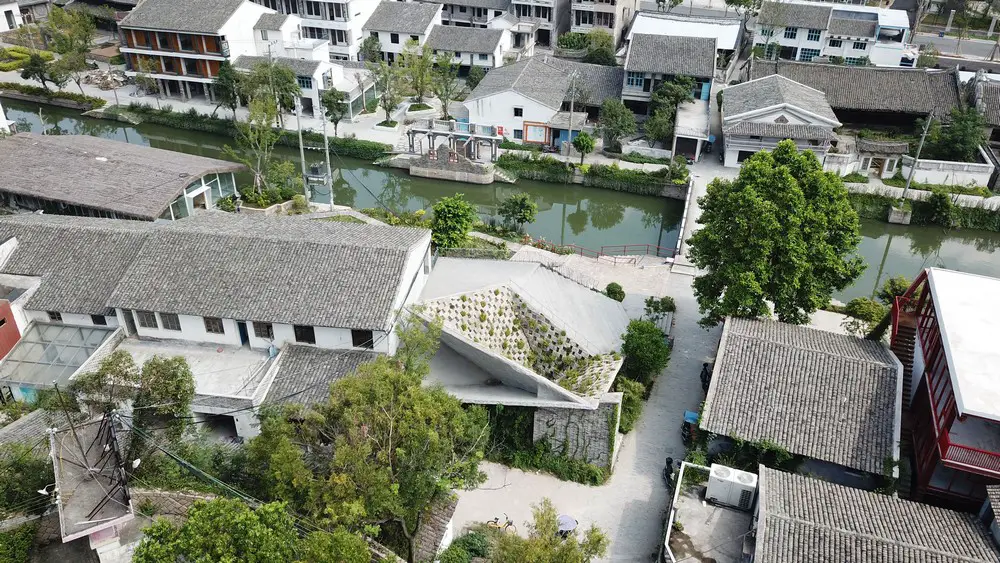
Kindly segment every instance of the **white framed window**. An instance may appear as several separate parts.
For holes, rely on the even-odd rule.
[[[642,87],[644,82],[645,75],[641,72],[627,72],[627,86],[632,87]]]
[[[814,58],[820,56],[820,49],[812,49],[804,48],[800,50],[800,56],[799,60],[808,62]]]
[[[514,129],[513,132],[513,138],[516,140],[523,140],[523,130],[519,129]]]
[[[316,343],[314,327],[307,325],[293,325],[293,329],[295,341],[301,343],[315,344]]]
[[[262,40],[264,41],[268,41],[268,35],[267,30],[260,30],[260,35]]]
[[[794,27],[786,27],[784,31],[784,38],[789,39],[796,39],[797,35],[798,28]]]
[[[253,328],[255,337],[270,340],[274,339],[273,327],[272,323],[266,322],[261,322],[253,321]]]
[[[159,325],[155,313],[148,311],[135,311],[139,326],[145,328],[159,329]]]
[[[373,332],[370,330],[351,330],[352,340],[352,346],[358,348],[363,348],[372,349],[374,345]]]
[[[848,65],[853,66],[860,66],[864,64],[864,57],[846,57],[844,62]]]
[[[90,315],[91,317],[92,324],[99,326],[107,326],[107,322],[108,322],[106,317],[102,315]]]
[[[831,39],[829,42],[829,47],[834,48],[838,48],[842,47],[842,40],[838,39]]]
[[[865,51],[867,48],[867,43],[863,41],[855,41],[853,44],[853,48],[854,50],[858,50]]]
[[[179,318],[177,314],[167,313],[160,313],[160,319],[162,322],[164,330],[181,331],[181,326],[179,322]]]
[[[390,43],[395,44],[399,44],[399,37],[398,33],[391,33],[390,36]]]
[[[62,318],[61,313],[60,313],[56,311],[49,311],[48,310],[47,315],[50,321],[55,322],[62,322]]]
[[[812,41],[819,41],[821,36],[822,30],[818,29],[808,29],[807,40]]]
[[[481,53],[478,55],[478,59],[481,61],[487,61],[490,55]]]
[[[769,37],[773,36],[775,30],[771,27],[761,27],[760,32],[761,36],[765,37]]]
[[[322,17],[322,6],[320,2],[310,0],[305,1],[306,7],[306,11],[307,15],[312,16]]]
[[[301,76],[297,76],[297,81],[300,87],[305,90],[312,89],[313,87],[313,79],[310,77]]]
[[[204,326],[207,333],[214,334],[225,334],[224,326],[222,320],[222,319],[214,317],[204,317]]]

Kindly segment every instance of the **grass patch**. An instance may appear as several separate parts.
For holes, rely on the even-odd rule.
[[[603,155],[613,158],[632,163],[647,164],[654,164],[671,165],[671,159],[667,158],[648,157],[637,153],[616,153],[608,151],[604,151]]]
[[[851,172],[842,178],[845,183],[868,183],[870,178],[858,172]]]
[[[541,152],[541,146],[533,144],[529,145],[516,142],[504,137],[502,142],[499,144],[499,148],[507,150],[519,150],[535,152]]]
[[[433,109],[433,107],[427,104],[423,103],[413,103],[408,107],[408,111],[421,111]]]
[[[380,127],[384,127],[395,128],[398,124],[398,122],[393,120],[385,120],[375,124]]]
[[[978,196],[986,198],[991,196],[992,194],[988,188],[980,186],[964,186],[958,185],[928,184],[912,181],[909,189],[925,191],[932,191],[939,190],[947,193]],[[897,174],[890,178],[881,180],[887,185],[900,188],[904,188],[906,184],[906,180],[899,171]]]

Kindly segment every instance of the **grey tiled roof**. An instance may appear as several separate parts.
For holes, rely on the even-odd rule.
[[[215,34],[219,32],[245,1],[243,0],[144,0],[120,22],[120,27],[185,32]]]
[[[408,34],[422,34],[435,19],[441,8],[440,4],[412,2],[404,2],[389,1],[380,2],[363,27],[364,31],[377,31]]]
[[[991,507],[995,517],[1000,513],[1000,485],[996,484],[986,486],[988,500],[990,501]]]
[[[811,4],[803,4],[787,2],[764,2],[756,19],[760,25],[777,28],[792,27],[826,30],[832,10],[832,6],[827,6]]]
[[[38,135],[21,132],[0,141],[0,192],[16,193],[43,199],[111,211],[129,217],[152,219],[159,217],[190,183],[208,173],[240,171],[246,167],[236,163],[84,135]]]
[[[285,14],[275,13],[267,13],[262,14],[254,26],[254,30],[280,30],[281,26],[285,23],[289,16]]]
[[[106,314],[108,310],[108,298],[144,242],[153,223],[133,221],[67,216],[27,214],[0,218],[0,243],[16,237],[19,245],[0,270],[6,274],[42,277],[38,290],[27,299],[26,307],[32,310],[70,312],[84,314]]]
[[[761,466],[759,484],[760,520],[757,531],[755,563],[798,563],[806,561],[820,563],[956,563],[995,563],[1000,560],[1000,555],[987,531],[975,516],[873,492],[843,486],[804,476],[786,473]]]
[[[881,141],[869,139],[864,139],[858,138],[856,144],[858,151],[863,152],[886,154],[906,154],[909,150],[909,143],[902,141]]]
[[[700,426],[717,434],[753,441],[767,439],[796,454],[878,474],[882,474],[884,461],[892,457],[895,440],[897,369],[894,357],[878,342],[772,321],[727,319]]]
[[[877,112],[919,114],[926,115],[933,110],[938,117],[946,116],[960,104],[956,70],[934,70],[868,66],[862,67],[787,61],[765,61],[754,59],[751,68],[751,78],[759,78],[774,74],[779,74],[826,93],[827,99],[834,110],[868,111]]]
[[[289,217],[248,217],[226,214],[204,214],[156,227],[108,301],[114,307],[255,321],[359,329],[383,330],[389,327],[397,291],[403,281],[404,264],[410,249],[428,242],[429,231],[422,229],[303,220]]]
[[[504,30],[497,29],[435,25],[428,36],[427,43],[433,49],[439,51],[449,51],[459,53],[483,53],[490,54],[494,52],[503,35]]]
[[[878,22],[855,19],[837,18],[831,18],[828,33],[832,35],[836,35],[852,37],[859,37],[874,38]]]
[[[553,109],[559,109],[563,102],[567,100],[571,75],[576,72],[577,82],[584,94],[582,102],[588,105],[599,105],[607,98],[620,98],[624,74],[624,70],[620,68],[582,63],[544,56],[536,56],[491,70],[474,90],[467,99],[472,100],[513,91]]]
[[[788,139],[831,140],[836,138],[831,126],[784,123],[776,123],[749,121],[741,121],[722,128],[725,136],[758,136],[768,138]]]
[[[48,428],[61,426],[67,423],[64,415],[42,409],[37,409],[0,428],[0,445],[5,446],[16,444],[32,447],[33,452],[41,454],[48,449],[47,432]]]
[[[286,345],[282,351],[277,373],[265,399],[264,403],[296,403],[309,406],[325,402],[329,396],[329,385],[354,372],[360,365],[374,360],[378,353],[322,349],[305,345]]]
[[[631,72],[643,72],[696,77],[713,77],[716,64],[716,38],[676,37],[635,33],[629,43],[625,63],[625,70]]]
[[[320,65],[320,61],[308,60],[285,57],[275,57],[275,61],[292,69],[297,76],[309,77],[313,77]],[[269,62],[269,58],[265,56],[258,56],[240,55],[233,63],[234,68],[249,70],[256,64]]]
[[[994,82],[985,82],[977,92],[977,96],[975,102],[978,109],[984,116],[988,124],[995,127],[1000,125],[1000,83]]]
[[[725,88],[723,96],[723,110],[726,118],[782,104],[787,104],[831,120],[838,121],[824,93],[779,75],[773,75]]]

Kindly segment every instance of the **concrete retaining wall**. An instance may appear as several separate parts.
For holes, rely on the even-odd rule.
[[[921,183],[955,185],[972,185],[987,186],[994,169],[993,165],[980,147],[980,156],[983,162],[971,163],[920,159],[916,165],[916,170],[913,176],[913,180]],[[909,177],[915,159],[905,154],[902,158],[902,177]]]
[[[823,163],[823,170],[833,172],[841,176],[849,174],[853,172],[857,172],[860,165],[860,161],[858,156],[853,154],[848,154],[826,153]]]
[[[622,148],[624,154],[638,154],[646,157],[655,158],[671,158],[672,154],[671,150],[667,149],[649,147],[644,145],[624,145]]]
[[[598,408],[593,410],[540,408],[535,411],[534,417],[533,438],[535,442],[546,438],[556,454],[564,453],[569,457],[604,467],[610,467],[615,457],[616,440],[620,419],[622,393],[608,393],[601,397]]]
[[[479,173],[438,168],[428,168],[415,165],[411,165],[409,169],[411,175],[420,177],[477,184],[491,184],[494,180],[494,175],[492,169],[487,172]]]
[[[0,93],[0,97],[24,101],[41,104],[45,104],[60,107],[82,111],[93,110],[92,104],[78,102],[66,99],[26,94],[17,91],[3,90]]]

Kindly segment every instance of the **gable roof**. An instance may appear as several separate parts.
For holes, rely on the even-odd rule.
[[[363,27],[363,31],[380,31],[393,33],[416,34],[424,33],[441,11],[441,4],[413,2],[380,2]]]
[[[144,222],[70,216],[28,214],[0,217],[0,243],[16,237],[17,247],[5,262],[0,265],[0,273],[42,277],[39,287],[28,299],[25,305],[30,310],[69,312],[83,314],[103,315],[108,313],[108,298],[145,241],[152,224]]]
[[[651,12],[637,11],[634,16],[628,28],[628,41],[635,33],[644,34],[663,35],[679,37],[715,37],[719,50],[734,50],[741,36],[743,25],[742,19],[738,17],[715,17],[691,16],[675,13]]]
[[[457,53],[483,53],[490,54],[494,52],[503,35],[504,30],[498,29],[435,25],[428,36],[427,43],[433,49],[439,51],[449,51]]]
[[[703,429],[719,434],[751,441],[766,439],[783,446],[789,452],[876,474],[882,474],[885,460],[895,458],[899,416],[897,384],[900,376],[895,358],[879,343],[850,336],[772,321],[729,318],[726,322],[700,424]]]
[[[933,111],[938,118],[949,116],[952,109],[960,107],[957,70],[914,69],[889,67],[851,66],[789,61],[767,61],[753,59],[751,65],[751,78],[755,79],[774,74],[779,74],[797,82],[824,92],[833,110],[864,111],[926,115]]]
[[[203,0],[143,0],[120,22],[120,26],[156,30],[214,34],[219,32],[246,0],[214,0],[207,2]]]
[[[716,39],[712,37],[678,37],[635,33],[629,42],[624,67],[627,72],[643,72],[696,77],[713,77],[716,64]]]
[[[331,384],[353,373],[360,365],[374,360],[379,354],[372,352],[365,352],[321,349],[314,346],[295,344],[288,344],[282,348],[276,374],[263,402],[272,404],[293,403],[309,406],[323,403],[328,399]]]
[[[300,59],[288,57],[275,57],[274,61],[287,66],[293,70],[297,76],[309,77],[313,77],[321,64],[321,61],[313,60]],[[233,61],[233,67],[238,69],[247,70],[251,70],[256,64],[269,62],[268,56],[259,56],[241,55]]]
[[[765,77],[725,88],[723,98],[723,111],[727,119],[739,115],[783,104],[796,107],[823,118],[839,123],[823,92],[796,82],[781,75],[771,75]]]
[[[984,78],[977,76],[972,83],[973,91],[973,102],[986,120],[987,124],[995,127],[1000,125],[1000,82],[990,81]]]
[[[831,126],[785,123],[773,123],[747,120],[749,121],[739,121],[732,124],[723,126],[723,133],[727,136],[755,136],[768,138],[810,140],[833,140],[837,137]]]
[[[85,135],[42,135],[19,133],[0,141],[0,191],[114,212],[123,216],[151,220],[159,217],[190,183],[207,174],[240,171],[246,167],[237,163]]]
[[[1000,554],[986,530],[975,516],[881,494],[843,486],[804,476],[787,473],[759,466],[759,512],[755,556],[756,563],[797,563],[803,561],[869,563],[905,562],[912,563],[994,563],[1000,559]]]
[[[757,17],[758,25],[777,28],[786,27],[795,27],[826,30],[832,10],[832,5],[823,5],[787,2],[764,2]]]
[[[875,36],[877,25],[877,21],[833,17],[830,21],[828,33],[834,35],[853,37],[860,37],[871,38]]]
[[[623,68],[582,63],[545,56],[535,56],[491,70],[470,94],[466,101],[474,100],[513,91],[558,111],[569,94],[571,76],[575,73],[582,95],[578,102],[588,105],[600,105],[606,98],[620,98],[625,73]]]
[[[391,324],[397,291],[402,281],[407,256],[420,245],[429,244],[429,231],[422,229],[303,220],[291,217],[245,217],[228,214],[206,214],[156,226],[108,300],[112,307],[255,321],[357,329],[386,330]]]
[[[285,14],[275,13],[263,13],[253,27],[256,30],[280,30],[283,24],[288,20],[289,16]]]

